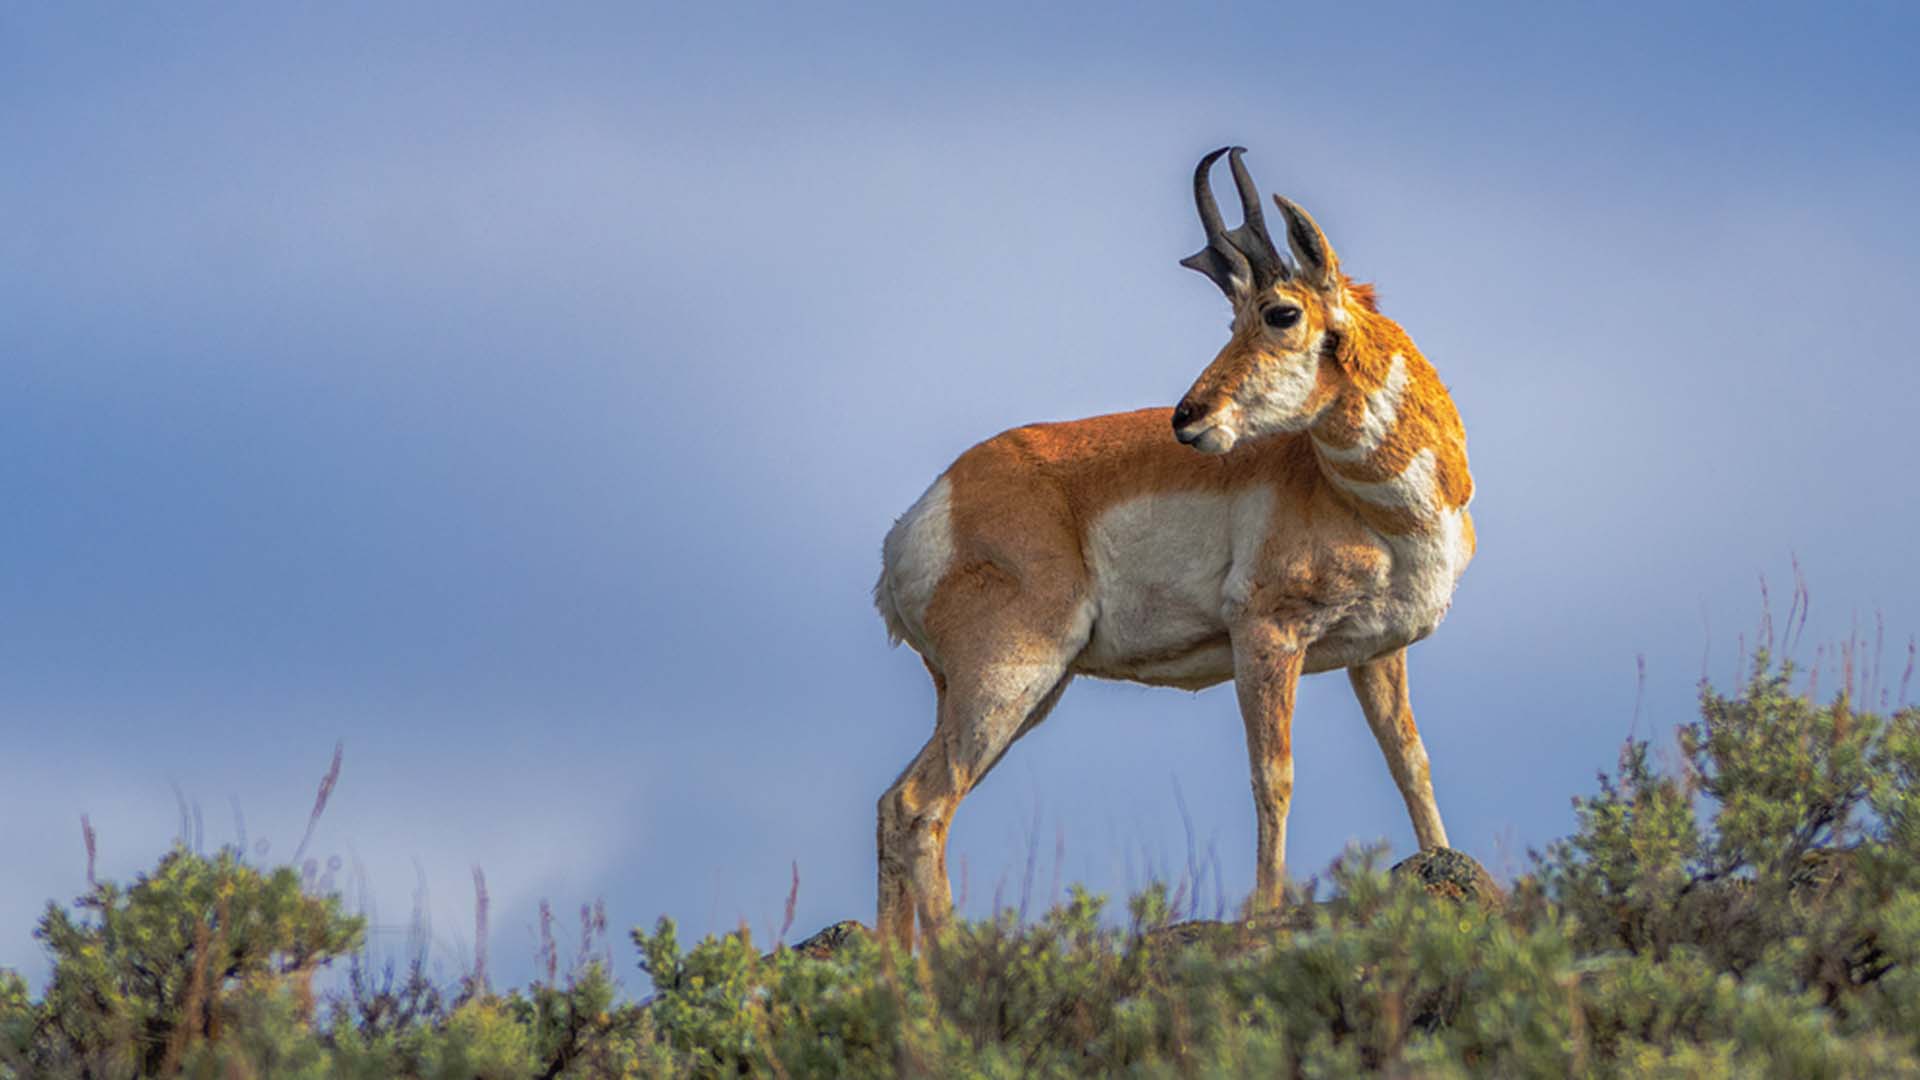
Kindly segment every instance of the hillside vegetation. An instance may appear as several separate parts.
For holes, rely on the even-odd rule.
[[[480,977],[437,987],[420,970],[372,972],[358,958],[365,927],[293,872],[177,849],[129,886],[102,881],[70,907],[50,905],[36,932],[54,967],[39,999],[18,976],[0,970],[0,1077],[460,1077],[1034,1075],[1240,1076],[1536,1076],[1815,1077],[1920,1075],[1920,708],[1864,709],[1846,693],[1817,701],[1791,667],[1761,654],[1733,693],[1702,688],[1698,717],[1681,727],[1671,755],[1631,741],[1593,794],[1575,799],[1578,831],[1535,856],[1502,905],[1452,899],[1382,871],[1372,853],[1357,853],[1332,867],[1324,895],[1300,894],[1286,922],[1178,928],[1164,888],[1130,898],[1123,919],[1085,891],[1027,926],[1010,915],[961,925],[911,959],[887,954],[858,933],[823,956],[787,949],[765,956],[744,932],[683,946],[670,919],[632,932],[638,962],[658,991],[648,1002],[620,1001],[605,960],[583,960],[566,973],[551,952],[542,982],[496,993]],[[351,968],[343,991],[315,996],[311,978],[329,963]]]

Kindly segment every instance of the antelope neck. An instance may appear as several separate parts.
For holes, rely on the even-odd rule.
[[[1395,350],[1388,359],[1384,377],[1371,389],[1354,387],[1341,396],[1309,431],[1322,476],[1341,500],[1380,532],[1397,535],[1430,532],[1443,527],[1443,518],[1464,507],[1472,492],[1466,469],[1464,434],[1444,389],[1419,355]]]

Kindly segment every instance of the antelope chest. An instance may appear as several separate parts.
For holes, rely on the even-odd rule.
[[[1465,509],[1454,509],[1441,514],[1432,529],[1408,536],[1378,535],[1378,542],[1386,558],[1383,571],[1372,586],[1339,607],[1308,651],[1307,669],[1315,671],[1354,665],[1423,639],[1437,627],[1451,605],[1453,593],[1473,551]]]

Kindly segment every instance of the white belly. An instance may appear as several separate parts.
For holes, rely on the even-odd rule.
[[[1092,583],[1092,633],[1073,670],[1096,676],[1195,689],[1232,678],[1232,655],[1227,633],[1230,613],[1243,604],[1260,572],[1258,557],[1272,524],[1273,494],[1266,489],[1230,493],[1150,495],[1130,500],[1104,511],[1089,530],[1088,552]],[[1438,529],[1412,537],[1381,537],[1389,568],[1378,584],[1333,610],[1308,649],[1305,670],[1322,671],[1357,664],[1426,637],[1444,616],[1469,556],[1460,510],[1442,514]]]
[[[1270,524],[1273,496],[1268,489],[1252,489],[1231,493],[1169,493],[1140,496],[1105,510],[1090,528],[1087,545],[1092,584],[1092,634],[1074,669],[1092,675],[1195,688],[1221,682],[1232,676],[1231,650],[1227,640],[1227,610],[1245,599],[1248,579]]]

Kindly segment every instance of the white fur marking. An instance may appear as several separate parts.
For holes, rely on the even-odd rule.
[[[1240,493],[1233,502],[1231,524],[1232,548],[1232,568],[1223,587],[1223,621],[1238,614],[1251,598],[1253,577],[1260,566],[1261,551],[1273,528],[1275,493],[1269,488],[1256,488]]]
[[[1466,566],[1469,556],[1465,540],[1463,512],[1456,508],[1437,515],[1436,529],[1430,533],[1402,538],[1388,538],[1395,557],[1393,594],[1403,607],[1402,616],[1412,627],[1417,636],[1424,636],[1436,626],[1450,606],[1455,587]]]
[[[1241,422],[1238,426],[1243,438],[1278,432],[1295,432],[1307,427],[1314,418],[1306,414],[1305,407],[1317,385],[1320,343],[1317,338],[1302,362],[1260,362],[1235,390],[1234,399]]]
[[[1425,516],[1438,510],[1437,458],[1430,448],[1418,452],[1401,473],[1386,480],[1375,482],[1354,481],[1336,473],[1329,473],[1332,482],[1356,498],[1384,507],[1404,508]]]
[[[1128,499],[1099,514],[1089,529],[1087,546],[1096,614],[1091,637],[1077,667],[1095,675],[1181,684],[1204,684],[1232,677],[1231,651],[1219,643],[1226,633],[1226,612],[1246,603],[1260,552],[1272,524],[1274,492],[1261,486],[1230,493],[1158,493]]]
[[[1230,424],[1220,423],[1209,427],[1193,440],[1192,445],[1202,452],[1210,454],[1221,454],[1229,451],[1238,439],[1238,435]]]
[[[1386,379],[1380,388],[1367,395],[1358,440],[1352,447],[1339,447],[1326,444],[1315,437],[1315,447],[1326,460],[1342,463],[1353,463],[1363,460],[1379,449],[1398,422],[1398,410],[1409,379],[1403,354],[1395,353]]]
[[[1346,666],[1380,655],[1384,651],[1420,640],[1432,632],[1449,609],[1455,588],[1470,557],[1465,537],[1463,512],[1452,508],[1437,516],[1432,528],[1408,535],[1382,535],[1382,539],[1392,558],[1384,587],[1365,602],[1352,607],[1309,652],[1309,671]]]
[[[883,570],[875,591],[875,602],[887,624],[891,641],[905,640],[925,654],[924,617],[935,590],[950,565],[954,551],[951,522],[951,482],[943,475],[899,518],[887,534],[883,546]]]

